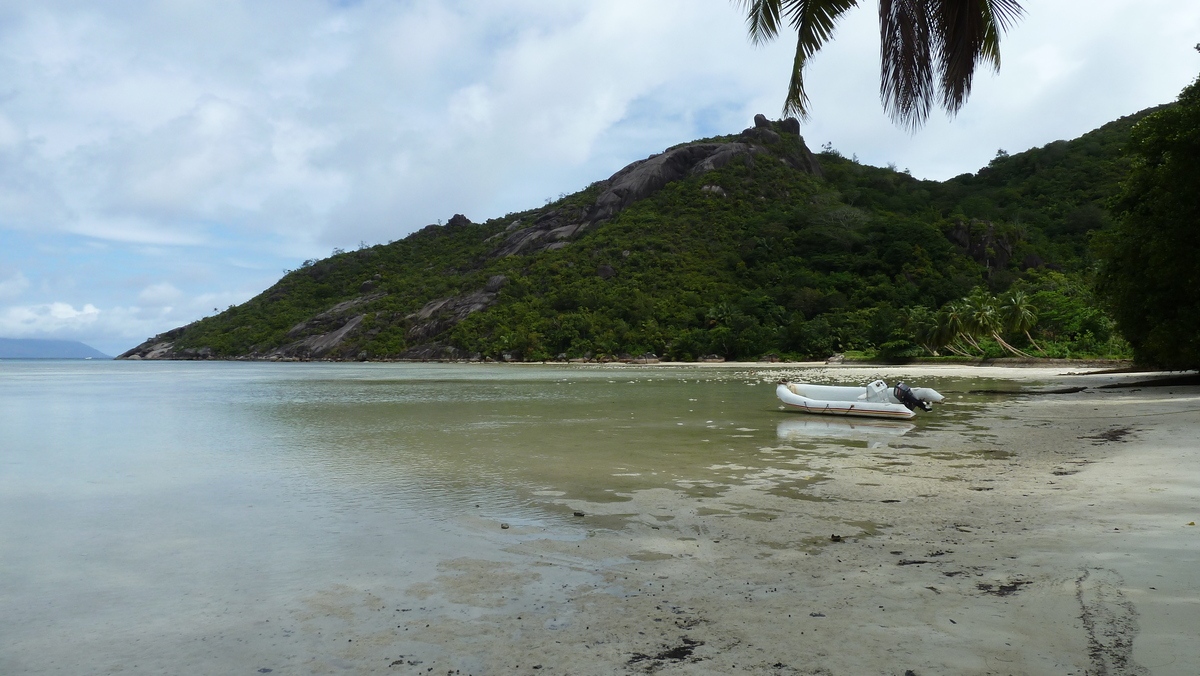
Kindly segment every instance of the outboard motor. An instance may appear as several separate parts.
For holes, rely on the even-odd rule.
[[[915,396],[909,386],[901,381],[897,383],[894,389],[894,396],[911,411],[918,407],[927,412],[933,409],[926,403]]]

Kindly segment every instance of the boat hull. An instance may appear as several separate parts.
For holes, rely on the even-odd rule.
[[[868,417],[904,420],[913,418],[916,414],[902,404],[853,399],[814,398],[824,396],[842,396],[847,397],[860,391],[866,393],[866,388],[853,388],[822,386],[805,386],[804,392],[813,396],[805,396],[793,390],[785,383],[777,386],[777,396],[788,409],[822,415]]]

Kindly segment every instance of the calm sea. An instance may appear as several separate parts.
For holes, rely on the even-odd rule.
[[[566,503],[619,501],[638,489],[720,486],[730,481],[728,468],[805,431],[807,421],[779,411],[772,384],[779,372],[749,368],[579,367],[518,365],[288,364],[16,360],[0,364],[0,674],[169,673],[241,673],[286,648],[257,639],[320,591],[342,586],[402,599],[405,588],[432,578],[439,562],[462,556],[500,560],[514,556],[504,548],[521,537],[584,538],[587,534]],[[285,650],[319,653],[321,637],[314,634]],[[854,431],[834,424],[818,436],[834,438]]]

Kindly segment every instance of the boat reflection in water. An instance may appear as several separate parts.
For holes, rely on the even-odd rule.
[[[902,436],[917,426],[911,423],[886,420],[837,418],[827,417],[806,417],[783,421],[777,424],[777,435],[780,440],[791,441],[808,441],[819,437],[854,438],[867,439],[883,437],[897,437]]]

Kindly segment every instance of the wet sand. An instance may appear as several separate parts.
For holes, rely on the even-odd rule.
[[[1042,385],[1087,387],[1082,392],[1001,397],[958,428],[846,433],[862,442],[836,453],[788,436],[763,451],[765,471],[739,465],[728,470],[753,479],[722,492],[699,485],[636,492],[623,502],[566,501],[589,535],[580,539],[542,538],[537,530],[481,520],[474,525],[482,538],[511,538],[508,560],[453,559],[443,563],[435,580],[403,589],[404,604],[344,587],[315,596],[293,622],[345,646],[339,657],[295,662],[279,673],[594,674],[1188,674],[1200,673],[1200,527],[1191,524],[1200,519],[1200,387],[1097,389],[1103,384],[1144,379],[1145,375],[1062,375],[1063,369],[991,368],[981,374]],[[962,366],[901,369],[839,367],[850,382],[887,372],[894,377],[971,376]]]

